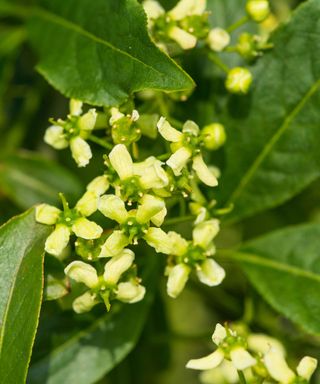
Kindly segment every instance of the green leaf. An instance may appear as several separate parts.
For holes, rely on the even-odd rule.
[[[111,313],[107,313],[93,322],[90,326],[86,327],[58,346],[51,350],[49,354],[31,365],[28,378],[30,383],[35,384],[60,384],[63,382],[70,384],[94,384],[129,354],[137,342],[147,317],[148,311],[153,298],[155,274],[157,272],[156,257],[151,262],[148,278],[147,276],[147,293],[143,301],[136,304],[128,304],[118,307],[112,308]],[[47,344],[50,343],[50,334],[49,339]]]
[[[280,204],[298,193],[319,176],[320,172],[319,129],[320,105],[320,61],[317,54],[320,48],[319,33],[320,0],[310,0],[299,7],[294,13],[290,22],[279,29],[272,38],[274,48],[258,61],[254,69],[254,85],[251,94],[245,97],[232,97],[228,106],[230,116],[225,122],[227,128],[228,138],[226,149],[226,169],[220,182],[221,188],[220,198],[227,204],[233,203],[235,207],[229,219],[235,221]]]
[[[0,375],[2,383],[24,383],[30,358],[38,321],[42,296],[44,242],[50,231],[49,227],[36,224],[34,216],[34,209],[12,219],[6,224],[0,228],[0,324],[1,328],[0,335]]]
[[[141,5],[135,0],[119,0],[115,1],[97,0],[67,0],[42,0],[30,21],[30,38],[40,58],[40,62],[37,67],[39,71],[51,84],[65,95],[96,105],[117,105],[125,101],[133,92],[145,89],[155,89],[167,91],[185,90],[193,87],[193,81],[176,63],[158,49],[151,41],[148,35],[146,24],[146,16]]]
[[[284,229],[271,233],[247,243],[237,252],[232,255],[232,251],[226,251],[226,256],[239,261],[252,283],[269,304],[310,333],[320,334],[320,304],[319,300],[320,284],[320,252],[319,248],[320,224],[308,224]]]
[[[28,208],[32,205],[43,202],[51,204],[56,204],[59,200],[58,193],[63,192],[72,201],[79,197],[83,189],[77,178],[69,171],[53,162],[35,154],[25,152],[17,155],[13,155],[7,158],[0,160],[0,191],[13,201],[20,207],[24,209]]]

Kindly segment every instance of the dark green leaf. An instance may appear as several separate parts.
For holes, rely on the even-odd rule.
[[[147,292],[146,296],[142,302],[135,304],[121,306],[120,310],[116,310],[116,306],[112,311],[97,319],[88,327],[84,327],[81,331],[75,334],[74,336],[52,350],[49,354],[32,365],[29,371],[29,380],[30,384],[60,384],[63,382],[70,384],[93,384],[102,377],[127,356],[127,355],[134,347],[137,342],[147,316],[153,296],[155,276],[156,271],[155,258],[151,261],[150,274],[148,277]]]
[[[1,327],[0,340],[0,375],[2,383],[24,384],[39,317],[42,295],[44,242],[50,231],[49,227],[36,224],[34,217],[35,213],[33,209],[13,219],[0,228],[0,323]]]
[[[79,197],[82,191],[81,185],[77,178],[72,173],[55,163],[40,156],[29,153],[22,153],[18,155],[14,155],[4,159],[0,160],[0,190],[24,210],[32,205],[43,202],[52,204],[56,204],[59,200],[58,195],[59,191],[65,193],[68,198],[72,200]]]
[[[320,284],[320,251],[319,247],[320,229],[320,224],[311,224],[280,230],[252,241],[242,247],[239,252],[234,254],[232,258],[239,261],[253,284],[259,292],[273,307],[306,330],[316,334],[320,334],[320,304],[319,300]]]
[[[228,140],[226,149],[227,167],[221,180],[221,196],[225,203],[235,203],[235,209],[231,214],[230,219],[235,221],[280,204],[295,195],[320,175],[319,131],[320,105],[320,61],[317,53],[320,48],[320,26],[319,22],[320,12],[320,0],[310,0],[299,7],[288,24],[281,27],[271,40],[275,47],[260,60],[254,69],[254,86],[251,94],[245,97],[234,97],[230,99],[229,110],[230,118],[225,119],[228,132]]]
[[[134,0],[119,0],[115,1],[97,0],[93,2],[89,0],[58,0],[54,1],[42,0],[30,23],[30,34],[31,40],[41,59],[37,69],[51,84],[66,96],[76,98],[97,105],[117,105],[125,101],[132,92],[149,88],[167,91],[182,90],[192,88],[193,83],[190,77],[152,43],[147,33],[146,18],[141,5]]]

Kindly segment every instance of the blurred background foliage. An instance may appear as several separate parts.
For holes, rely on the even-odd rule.
[[[0,154],[0,219],[2,224],[14,215],[39,202],[57,203],[58,192],[64,192],[70,201],[75,201],[83,191],[92,174],[96,175],[103,171],[102,150],[96,146],[96,156],[87,168],[79,170],[74,164],[67,151],[54,151],[42,141],[49,117],[62,117],[67,115],[68,101],[52,88],[35,70],[36,58],[25,41],[27,32],[16,18],[7,17],[0,20],[0,116],[1,149]],[[212,349],[210,336],[217,321],[244,322],[255,332],[266,332],[280,338],[288,349],[292,361],[306,354],[320,358],[320,338],[306,336],[294,325],[270,308],[250,286],[241,271],[233,265],[226,263],[227,277],[223,285],[213,289],[206,288],[192,280],[181,296],[173,301],[164,294],[165,279],[160,280],[148,318],[140,339],[133,352],[99,383],[125,384],[195,384],[199,382],[198,373],[184,368],[186,362],[192,357],[201,356]],[[309,221],[320,221],[320,210],[317,203],[320,197],[320,182],[316,181],[299,195],[281,206],[250,218],[236,225],[224,228],[218,240],[224,246],[229,246],[281,227]],[[191,118],[201,125],[217,120],[225,98],[223,86],[223,74],[198,51],[194,50],[182,58],[178,58],[199,86],[188,101],[173,104],[175,116],[182,120]],[[32,363],[37,362],[52,347],[59,344],[91,322],[96,316],[100,315],[99,309],[91,314],[79,316],[68,311],[66,316],[55,302],[46,302],[43,307]],[[245,0],[208,0],[208,7],[212,12],[211,19],[212,25],[224,27],[230,25],[243,15]],[[272,0],[272,6],[276,22],[286,22],[291,12],[301,1],[291,0]],[[181,224],[174,228],[184,234],[191,232],[189,226]],[[223,151],[214,154],[214,161],[223,166]],[[229,54],[224,59],[233,65],[237,63],[238,57]],[[167,0],[162,3],[168,9],[175,4],[175,0]],[[320,382],[320,376],[314,378],[314,383]],[[125,325],[130,328],[130,317]],[[140,253],[146,253],[146,249],[141,249]]]

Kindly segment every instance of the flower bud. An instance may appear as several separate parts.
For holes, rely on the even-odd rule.
[[[174,26],[169,29],[168,36],[178,44],[182,49],[187,50],[191,49],[195,47],[197,43],[197,38],[191,34],[176,26]]]
[[[95,212],[97,212],[96,211],[98,207],[98,197],[95,193],[91,191],[88,191],[84,193],[84,194],[81,198],[77,203],[75,208],[84,216],[89,216]]]
[[[157,124],[157,127],[161,136],[166,140],[172,142],[178,142],[182,140],[183,136],[183,134],[179,131],[171,126],[169,122],[163,117],[162,116]]]
[[[212,341],[218,346],[222,343],[227,336],[227,332],[225,328],[221,324],[217,323],[215,329],[215,330],[212,336]]]
[[[109,188],[109,182],[107,176],[103,175],[95,178],[87,185],[87,190],[93,192],[98,196],[100,196],[104,194]]]
[[[210,219],[212,220],[205,221],[196,225],[193,231],[193,241],[195,245],[198,245],[204,249],[206,249],[218,233],[220,229],[219,220],[215,219]]]
[[[72,230],[78,238],[79,237],[89,240],[92,239],[96,239],[100,237],[103,231],[103,229],[98,225],[96,223],[85,218],[78,218],[72,226]]]
[[[216,286],[220,284],[222,284],[221,283],[225,277],[225,270],[217,263],[216,263],[213,259],[209,258],[202,262],[198,270],[197,271],[197,275],[200,281],[204,284],[210,286]]]
[[[78,122],[78,126],[80,129],[81,130],[87,131],[91,131],[94,129],[96,122],[97,118],[97,114],[96,109],[90,109],[89,111],[80,117]]]
[[[269,1],[267,0],[248,0],[246,6],[246,10],[251,19],[259,23],[266,19],[269,15],[270,14],[270,10]]]
[[[282,383],[289,383],[294,380],[295,376],[294,372],[289,368],[282,354],[277,349],[272,348],[264,355],[264,362],[267,370],[269,374],[273,379]]]
[[[144,298],[145,294],[146,291],[144,286],[130,282],[123,282],[119,284],[118,283],[116,298],[120,301],[128,303],[135,303],[142,300]]]
[[[91,149],[88,143],[80,137],[78,136],[79,137],[72,138],[70,142],[70,147],[72,154],[72,156],[79,167],[85,167],[89,162],[92,157],[92,154]]]
[[[69,242],[70,234],[70,230],[67,226],[62,224],[58,224],[53,232],[50,234],[45,243],[45,251],[52,255],[59,256],[62,252],[67,246]]]
[[[128,217],[128,213],[125,207],[125,205],[123,201],[120,197],[113,195],[102,195],[99,201],[98,208],[101,213],[105,216],[120,223],[122,223],[126,221]]]
[[[218,185],[218,181],[216,177],[210,170],[205,163],[203,159],[202,155],[198,155],[194,157],[192,165],[193,170],[195,171],[199,179],[205,184],[209,186],[214,187]]]
[[[183,19],[188,16],[196,15],[200,15],[205,11],[206,7],[206,0],[180,0],[176,5],[176,6],[169,11],[168,14],[171,18],[175,20],[179,20]]]
[[[68,147],[69,144],[65,137],[63,127],[55,125],[53,125],[48,128],[47,129],[44,136],[44,141],[49,145],[56,149],[60,150]]]
[[[236,347],[231,350],[230,355],[231,360],[233,364],[237,370],[244,370],[256,364],[257,363],[256,359],[252,357],[250,353],[242,347]]]
[[[307,356],[305,356],[299,363],[297,369],[297,371],[298,375],[308,381],[309,381],[311,377],[315,371],[317,367],[318,363],[317,359]]]
[[[225,84],[227,89],[230,93],[239,94],[244,94],[248,93],[250,87],[253,79],[252,76],[251,72],[247,69],[242,67],[235,67],[229,71]]]
[[[188,161],[191,157],[192,156],[192,152],[188,149],[184,147],[181,147],[181,148],[171,155],[169,159],[168,159],[166,163],[172,170],[175,175],[176,176],[180,176],[182,170],[186,165]]]
[[[81,261],[73,261],[66,267],[64,271],[67,276],[79,283],[83,283],[84,284],[88,287],[90,288],[94,288],[98,285],[99,281],[96,269],[89,264],[85,263]]]
[[[165,233],[162,229],[154,227],[150,227],[144,236],[145,241],[152,247],[156,250],[157,253],[171,254],[172,248],[172,242],[170,238],[167,233]]]
[[[79,314],[88,312],[100,301],[96,300],[96,296],[88,291],[74,300],[72,306],[74,311]]]
[[[188,280],[191,269],[186,265],[181,263],[176,265],[170,270],[167,283],[167,292],[170,297],[175,298],[181,293],[185,286]]]
[[[35,207],[35,215],[36,221],[43,224],[52,225],[56,223],[61,212],[61,210],[53,206],[46,204],[41,204]]]
[[[204,127],[202,130],[202,140],[206,149],[211,150],[215,150],[219,148],[225,143],[226,139],[226,135],[225,130],[223,125],[218,123],[214,123]]]
[[[209,33],[207,39],[210,49],[216,52],[220,52],[222,51],[229,45],[230,41],[230,36],[227,31],[221,28],[213,28]]]
[[[116,171],[119,176],[120,179],[123,180],[129,177],[133,176],[133,164],[131,156],[127,149],[125,145],[121,144],[117,144],[112,150],[109,155],[109,158],[112,166]]]
[[[186,368],[194,369],[199,370],[206,370],[213,369],[217,367],[221,364],[224,359],[224,354],[222,350],[218,349],[216,351],[210,354],[209,355],[199,359],[195,359],[191,360],[187,363]]]
[[[70,99],[69,105],[70,113],[73,116],[77,116],[81,115],[82,111],[82,109],[83,103],[81,101],[74,99]]]
[[[142,197],[142,198],[136,212],[136,220],[140,223],[145,223],[149,222],[151,218],[160,212],[165,208],[165,204],[163,200],[159,198],[152,195],[147,194]]]
[[[116,230],[112,232],[112,233],[107,239],[103,245],[102,244],[101,251],[99,257],[100,258],[105,257],[109,257],[118,255],[129,243],[129,239],[124,235],[122,231],[118,230]]]
[[[105,271],[103,276],[106,283],[111,284],[116,284],[120,278],[122,274],[126,271],[132,266],[134,259],[135,255],[132,251],[128,249],[124,249],[121,253],[117,255],[112,257],[105,265]]]

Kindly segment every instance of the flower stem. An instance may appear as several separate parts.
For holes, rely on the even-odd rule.
[[[250,20],[248,16],[245,16],[243,17],[233,24],[231,25],[227,28],[227,32],[230,33],[237,29],[245,24]]]
[[[238,370],[238,374],[239,378],[241,384],[247,384],[247,382],[245,378],[244,373],[242,371]]]
[[[228,73],[229,71],[229,69],[227,65],[223,63],[223,62],[217,55],[212,52],[208,52],[208,57],[210,61],[211,61],[220,68],[223,72]]]
[[[169,219],[165,221],[164,226],[170,226],[175,225],[181,223],[193,221],[195,218],[195,216],[191,215],[185,215],[187,216],[176,217],[178,218]]]
[[[112,144],[107,142],[104,140],[97,137],[93,135],[91,135],[87,138],[91,141],[103,147],[104,148],[111,150],[113,147],[113,145]]]

